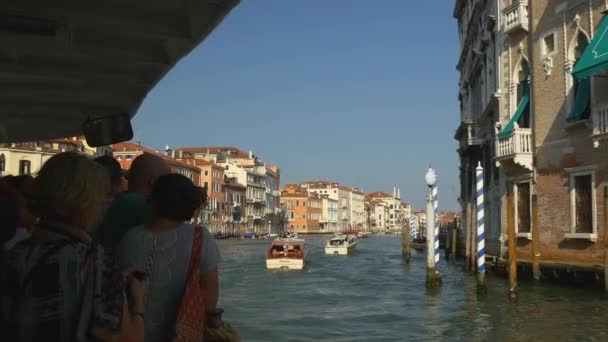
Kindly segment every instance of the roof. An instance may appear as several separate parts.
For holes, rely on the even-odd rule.
[[[139,152],[157,155],[158,156],[168,161],[169,163],[190,169],[195,171],[200,172],[199,168],[178,160],[172,158],[164,154],[151,149],[141,145],[129,142],[123,142],[116,144],[112,145],[113,153],[134,152]]]
[[[393,195],[383,192],[375,192],[365,195],[366,200],[367,199],[371,199],[384,198],[393,198]]]
[[[202,0],[192,1],[131,0],[127,1],[58,1],[17,1],[3,2],[0,6],[3,40],[0,52],[2,57],[3,73],[0,95],[0,142],[15,142],[43,140],[81,134],[83,123],[90,119],[120,114],[134,117],[143,100],[156,84],[185,56],[202,42],[237,4],[240,0]]]
[[[229,147],[231,146],[223,147],[206,147],[202,146],[200,147],[184,147],[175,149],[176,153],[183,152],[187,152],[195,154],[198,153],[206,153],[216,155],[220,153],[225,152],[232,158],[250,159],[250,152],[247,152],[235,147]]]

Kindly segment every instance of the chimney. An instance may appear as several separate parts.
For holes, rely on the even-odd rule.
[[[393,193],[393,197],[395,197],[396,199],[397,193],[396,186],[395,188],[394,186]]]
[[[253,152],[251,151],[249,151],[249,159],[252,159],[253,157]]]
[[[400,188],[397,188],[397,198],[400,199],[401,199],[400,192]]]

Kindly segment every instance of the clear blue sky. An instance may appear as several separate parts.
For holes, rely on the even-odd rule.
[[[380,191],[391,192],[394,185],[401,187],[402,198],[419,208],[423,207],[426,189],[423,178],[429,164],[436,168],[439,176],[440,209],[456,209],[459,189],[457,147],[453,136],[458,123],[457,85],[458,77],[455,67],[459,53],[456,24],[452,17],[453,1],[445,0],[416,1],[396,0],[243,0],[206,41],[178,64],[148,96],[134,120],[135,139],[150,147],[175,146],[235,146],[245,150],[252,150],[265,162],[276,164],[281,168],[283,184],[321,178],[361,187],[365,192]]]

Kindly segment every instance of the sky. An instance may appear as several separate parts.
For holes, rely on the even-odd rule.
[[[383,191],[391,193],[394,186],[400,187],[402,200],[423,209],[427,189],[423,178],[430,164],[437,171],[440,210],[458,209],[457,199],[459,195],[457,143],[453,138],[459,119],[457,98],[458,76],[455,66],[460,55],[456,23],[452,16],[454,2],[449,0],[408,1],[402,0],[242,0],[214,32],[200,45],[180,62],[148,95],[133,121],[135,139],[152,148],[195,146],[234,146],[247,151],[252,150],[262,161],[280,166],[282,184],[318,179],[325,179],[360,188],[365,192]]]

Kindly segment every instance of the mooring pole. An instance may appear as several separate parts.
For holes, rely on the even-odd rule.
[[[427,269],[426,288],[438,288],[441,284],[441,277],[439,272],[436,268],[436,263],[438,256],[435,251],[436,241],[438,242],[435,237],[436,236],[435,221],[435,204],[433,190],[437,180],[436,174],[431,167],[425,175],[425,179],[430,191],[427,201],[426,215],[427,215],[426,233],[427,249]]]
[[[518,298],[517,287],[517,266],[516,243],[516,237],[514,219],[513,194],[509,190],[507,197],[507,223],[508,245],[509,276],[509,289],[508,294],[510,302],[516,302]]]
[[[537,194],[533,194],[532,199],[532,218],[533,222],[532,227],[532,250],[533,272],[533,278],[537,281],[541,279],[540,260],[540,240],[539,242],[540,231],[538,213],[538,205]]]
[[[608,292],[608,186],[605,186],[604,189],[604,237],[605,259],[605,270],[604,274],[605,284],[605,291]]]
[[[472,215],[471,212],[471,206],[469,201],[466,202],[465,223],[465,270],[469,272],[471,263],[470,264],[471,252],[470,239]]]
[[[487,292],[485,277],[485,230],[484,187],[484,182],[483,169],[480,163],[479,163],[476,169],[476,191],[477,213],[477,288],[478,292],[483,293]]]
[[[451,257],[452,261],[455,261],[456,259],[457,238],[458,219],[454,219],[452,226],[451,248],[450,253],[451,251]]]
[[[408,265],[411,259],[411,251],[410,246],[411,236],[410,219],[408,216],[406,225],[402,220],[402,254],[405,261]]]

